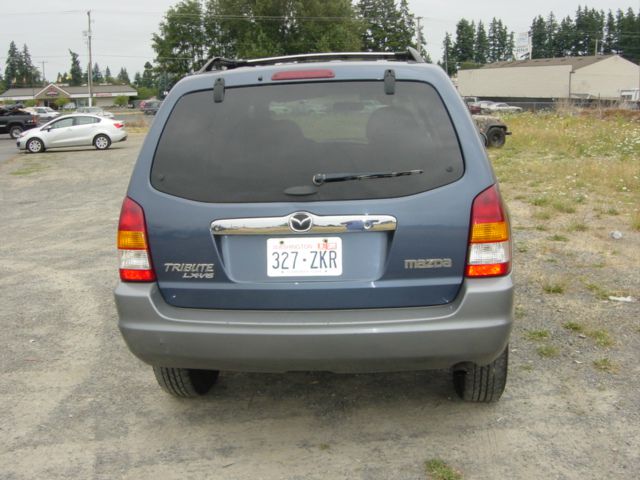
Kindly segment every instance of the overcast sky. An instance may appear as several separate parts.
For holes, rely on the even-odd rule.
[[[169,6],[176,4],[177,0],[58,0],[31,0],[10,1],[4,0],[0,17],[0,71],[4,72],[7,50],[12,39],[20,48],[27,43],[34,63],[42,71],[43,63],[47,79],[54,80],[58,72],[68,71],[70,66],[69,49],[79,53],[84,69],[89,58],[83,31],[87,30],[87,10],[92,10],[93,50],[93,60],[98,63],[102,70],[109,66],[114,77],[121,67],[126,67],[132,80],[136,71],[141,71],[145,61],[154,59],[154,53],[151,47],[151,34],[158,31],[158,25]],[[607,11],[632,7],[637,13],[640,8],[640,0],[584,0],[576,2],[564,0],[541,0],[533,1],[511,0],[409,0],[413,13],[421,17],[428,45],[427,49],[435,62],[443,56],[441,46],[446,32],[455,33],[455,24],[461,17],[476,21],[481,20],[487,25],[494,16],[503,20],[510,30],[517,33],[527,31],[533,18],[539,14],[546,16],[551,10],[559,18],[575,14],[578,4]]]

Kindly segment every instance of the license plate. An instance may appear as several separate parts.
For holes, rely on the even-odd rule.
[[[340,237],[297,237],[293,238],[267,238],[267,273],[269,277],[325,276],[342,276],[342,242]]]

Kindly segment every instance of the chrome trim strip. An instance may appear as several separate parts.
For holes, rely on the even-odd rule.
[[[282,217],[267,217],[224,219],[216,220],[211,223],[211,232],[215,235],[244,235],[319,234],[395,231],[397,222],[395,217],[388,215],[348,215],[320,216],[305,212],[296,212]],[[308,215],[312,220],[311,228],[303,232],[298,232],[291,229],[289,223],[291,216],[302,213]]]

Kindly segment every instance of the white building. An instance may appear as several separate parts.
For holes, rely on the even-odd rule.
[[[11,88],[0,95],[0,101],[6,101],[15,103],[30,100],[36,100],[39,104],[48,105],[54,102],[60,98],[65,98],[79,106],[84,106],[88,105],[89,94],[87,86],[73,86],[58,85],[52,83],[45,87],[23,88]],[[92,85],[92,97],[94,106],[108,107],[114,105],[115,98],[119,96],[133,97],[137,96],[137,92],[135,88],[129,85]]]
[[[520,101],[547,101],[566,98],[583,99],[619,100],[623,90],[638,88],[640,83],[640,66],[617,55],[570,57],[526,60],[488,64],[478,69],[462,70],[458,71],[458,88],[462,96],[474,96],[483,98]]]

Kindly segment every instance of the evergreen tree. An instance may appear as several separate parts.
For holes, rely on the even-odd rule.
[[[474,61],[479,64],[486,64],[489,53],[489,44],[487,35],[482,21],[479,21],[477,26],[474,49]]]
[[[456,58],[457,64],[474,61],[474,52],[475,28],[473,24],[463,18],[456,24],[456,38],[454,46],[454,54]]]
[[[530,32],[532,48],[532,59],[541,58],[547,58],[551,55],[548,49],[549,39],[548,35],[547,24],[542,16],[538,16],[534,20],[531,26]]]
[[[557,34],[559,26],[553,13],[554,12],[550,12],[547,18],[546,23],[546,42],[545,57],[550,58],[554,57],[554,40]]]
[[[447,32],[444,39],[443,44],[443,62],[441,65],[442,67],[449,76],[453,76],[457,71],[456,67],[457,61],[453,47],[453,44],[451,39],[451,35]]]
[[[99,84],[104,82],[104,78],[100,68],[97,62],[93,65],[92,72],[92,80],[95,84]]]
[[[16,81],[19,73],[19,68],[21,60],[20,57],[20,53],[14,41],[11,41],[8,52],[5,67],[5,75],[4,75],[6,84],[9,88],[16,85]]]
[[[70,76],[69,82],[70,86],[78,86],[82,85],[83,77],[83,73],[81,68],[78,54],[70,50],[69,51],[71,58],[71,67],[69,72]]]
[[[19,54],[19,59],[17,71],[17,79],[16,83],[21,86],[32,86],[40,84],[40,74],[34,66],[32,62],[30,53],[26,44],[24,44],[22,50]]]
[[[618,41],[618,31],[617,31],[615,19],[612,12],[610,10],[607,15],[605,26],[605,35],[603,41],[603,46],[602,50],[603,54],[617,53],[619,48]]]
[[[128,85],[131,83],[129,77],[127,70],[125,68],[121,68],[117,78],[118,82],[124,85]]]
[[[632,9],[630,7],[624,15],[620,9],[617,14],[616,24],[618,32],[618,37],[619,53],[626,59],[636,62],[640,61],[640,11],[637,18]]]
[[[134,81],[133,83],[135,87],[139,87],[142,86],[142,78],[140,72],[136,72],[134,76]]]
[[[154,88],[154,76],[153,65],[147,61],[144,65],[144,69],[139,86],[146,88]]]

